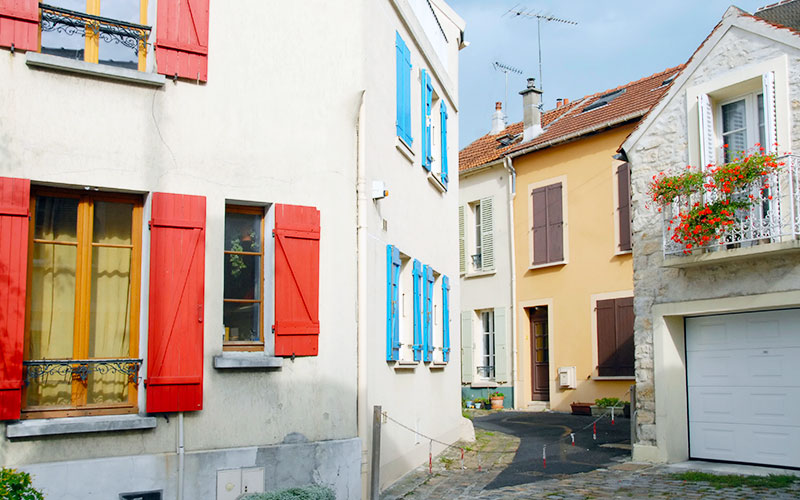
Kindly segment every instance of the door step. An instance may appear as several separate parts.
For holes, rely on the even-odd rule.
[[[550,403],[542,401],[532,401],[534,402],[529,402],[525,409],[528,411],[535,411],[542,412],[550,410]]]

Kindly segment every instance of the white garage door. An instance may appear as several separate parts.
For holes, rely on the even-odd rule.
[[[690,456],[696,458],[796,467],[800,467],[800,310],[794,309],[690,318],[686,319],[686,343]]]

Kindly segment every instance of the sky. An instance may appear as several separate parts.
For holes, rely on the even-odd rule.
[[[558,98],[575,99],[621,85],[684,63],[720,20],[731,3],[723,0],[448,0],[449,5],[466,21],[465,40],[471,44],[460,52],[459,99],[459,150],[489,131],[496,101],[505,101],[505,75],[492,67],[495,61],[523,70],[523,74],[508,74],[508,124],[522,120],[522,99],[518,92],[525,89],[527,77],[539,78],[537,31],[537,21],[504,13],[513,8],[574,21],[577,25],[541,21],[543,108],[552,110]],[[777,0],[737,0],[736,6],[750,13]]]

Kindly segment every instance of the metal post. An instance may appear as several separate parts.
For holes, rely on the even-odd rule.
[[[380,447],[381,437],[382,407],[376,404],[373,408],[372,440],[371,453],[371,465],[370,467],[371,477],[369,497],[370,500],[378,500],[380,492]]]
[[[630,403],[631,407],[630,418],[630,434],[631,446],[632,448],[636,441],[636,422],[637,418],[636,403],[636,385],[634,384],[630,386]]]

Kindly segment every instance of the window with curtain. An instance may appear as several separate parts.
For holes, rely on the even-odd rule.
[[[31,239],[29,250],[28,316],[25,347],[26,377],[23,418],[136,412],[137,374],[126,372],[138,356],[138,293],[140,270],[141,200],[137,197],[52,191],[34,193],[32,204]]]

